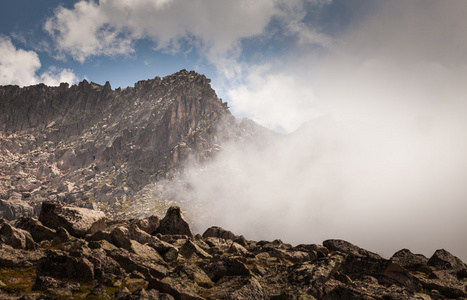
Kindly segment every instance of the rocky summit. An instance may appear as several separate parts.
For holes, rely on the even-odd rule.
[[[170,76],[137,82],[134,87],[113,90],[108,82],[103,86],[85,81],[71,87],[65,83],[57,87],[49,87],[42,84],[21,88],[17,86],[1,86],[0,91],[0,216],[10,221],[22,216],[38,216],[41,203],[46,200],[57,200],[83,207],[94,207],[104,211],[109,216],[122,218],[148,215],[159,209],[161,214],[171,204],[163,202],[170,198],[158,199],[150,191],[163,190],[163,183],[176,177],[182,170],[185,162],[189,160],[202,163],[220,150],[224,142],[241,139],[252,139],[269,131],[249,120],[239,120],[232,116],[226,106],[211,87],[209,79],[193,71],[183,70]],[[146,198],[151,198],[150,205],[146,202],[137,207]]]
[[[39,219],[22,217],[12,222],[0,218],[0,299],[208,299],[385,299],[467,299],[467,265],[445,250],[437,250],[430,258],[402,249],[388,259],[343,240],[326,240],[320,245],[312,244],[292,246],[279,240],[269,241],[252,241],[225,229],[215,226],[207,229],[203,235],[193,233],[180,208],[176,206],[169,207],[164,219],[154,215],[142,219],[114,220],[106,218],[101,212],[64,204],[57,201],[46,201],[42,205]]]

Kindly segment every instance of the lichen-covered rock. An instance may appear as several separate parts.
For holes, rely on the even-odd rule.
[[[42,203],[42,206],[39,218],[43,225],[53,229],[58,229],[59,227],[63,227],[72,235],[78,237],[84,237],[88,234],[92,234],[104,228],[106,223],[106,218],[104,212],[89,209],[69,206],[66,206],[56,201],[47,201]]]

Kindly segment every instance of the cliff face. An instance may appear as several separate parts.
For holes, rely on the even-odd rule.
[[[56,87],[49,87],[42,84],[23,88],[16,86],[0,86],[0,214],[9,219],[26,214],[33,214],[35,205],[46,199],[56,199],[83,206],[96,205],[113,216],[127,213],[123,210],[129,202],[134,201],[147,184],[170,179],[179,174],[184,162],[189,158],[202,162],[217,152],[224,140],[251,137],[266,131],[250,121],[235,119],[227,109],[227,105],[218,98],[204,75],[183,70],[167,77],[137,82],[134,87],[112,90],[108,82],[103,86],[85,81],[71,87],[66,84]]]

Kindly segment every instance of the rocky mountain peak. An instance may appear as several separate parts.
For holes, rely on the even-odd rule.
[[[191,159],[201,162],[211,157],[220,149],[223,140],[248,137],[266,130],[248,122],[235,119],[210,85],[210,79],[193,71],[182,70],[172,75],[137,82],[133,87],[112,90],[109,81],[104,86],[84,80],[77,85],[62,84],[58,87],[49,87],[43,84],[21,88],[17,86],[0,86],[0,136],[2,147],[0,151],[0,215],[10,220],[24,214],[37,214],[37,205],[44,200],[59,200],[83,206],[97,206],[113,216],[128,213],[128,203],[137,200],[146,185],[172,178],[180,173],[184,161]]]

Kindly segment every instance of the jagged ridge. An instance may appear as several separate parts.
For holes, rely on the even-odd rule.
[[[130,202],[137,201],[145,185],[166,179],[170,179],[179,174],[184,162],[189,158],[201,161],[208,159],[220,149],[223,140],[255,135],[258,131],[267,131],[250,122],[237,120],[228,112],[227,104],[222,102],[211,87],[209,79],[193,71],[183,70],[172,75],[136,83],[134,87],[112,90],[108,82],[103,86],[85,81],[71,87],[66,84],[55,87],[48,87],[42,84],[23,88],[16,86],[0,86],[0,137],[2,145],[0,156],[0,215],[10,220],[22,215],[38,214],[34,208],[44,199],[55,199],[87,207],[95,205],[113,216],[130,214]]]

